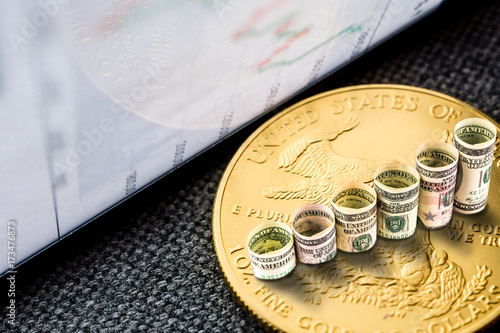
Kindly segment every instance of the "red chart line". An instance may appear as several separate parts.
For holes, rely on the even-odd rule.
[[[280,35],[286,32],[292,24],[292,20],[288,20],[282,24],[275,29],[275,35]]]
[[[260,20],[265,17],[265,15],[269,13],[283,4],[290,0],[276,0],[268,5],[262,7],[254,12],[249,20],[244,24],[242,28],[238,29],[233,36],[233,39],[237,39],[244,35],[249,31],[255,27]]]
[[[308,33],[310,31],[310,27],[307,27],[301,31],[291,37],[285,44],[273,51],[271,55],[267,58],[258,64],[257,67],[258,70],[270,63],[274,57],[286,50],[291,44]]]

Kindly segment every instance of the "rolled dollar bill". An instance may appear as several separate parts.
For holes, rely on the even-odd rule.
[[[460,157],[455,192],[454,207],[457,212],[464,214],[472,214],[482,211],[486,205],[490,180],[496,133],[496,128],[492,123],[484,119],[478,118],[468,118],[461,121],[455,126],[454,137],[454,144],[460,153]]]
[[[380,167],[375,171],[374,178],[375,190],[377,194],[378,220],[378,235],[390,239],[403,239],[412,236],[415,232],[417,220],[419,193],[419,185],[420,177],[418,172],[412,167],[403,164],[393,163]]]
[[[332,204],[333,210],[336,218],[337,246],[340,250],[347,252],[360,252],[365,251],[373,247],[376,241],[377,234],[376,193],[374,189],[362,183],[356,182],[350,182],[345,184],[335,191],[333,195]]]
[[[418,216],[423,224],[430,229],[445,227],[449,222],[452,216],[456,177],[458,167],[459,153],[457,149],[451,145],[443,142],[429,142],[423,144],[417,149],[416,158],[416,168],[420,175],[420,187]]]
[[[293,239],[293,233],[290,227],[281,222],[270,221],[262,224],[253,229],[247,239],[249,254],[252,268],[254,276],[260,279],[269,280],[274,280],[285,276],[293,270],[296,264],[295,253]]]
[[[317,264],[325,262],[333,258],[336,253],[336,240],[335,217],[331,209],[325,205],[319,204],[310,204],[298,207],[294,212],[292,218],[292,228],[294,235],[297,259],[301,262],[307,264]]]

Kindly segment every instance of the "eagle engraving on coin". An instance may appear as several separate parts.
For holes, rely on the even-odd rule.
[[[487,278],[493,273],[485,266],[477,266],[477,273],[467,282],[460,267],[449,259],[447,252],[441,249],[437,249],[431,244],[429,230],[419,224],[414,237],[394,243],[380,238],[374,250],[368,253],[367,264],[361,265],[349,262],[349,256],[343,253],[338,253],[335,259],[331,264],[322,266],[298,265],[293,275],[300,284],[303,292],[308,294],[323,295],[331,299],[337,298],[344,302],[370,304],[377,308],[390,308],[390,316],[402,318],[415,307],[427,309],[423,319],[428,320],[445,314],[451,310],[458,310],[466,306],[468,301],[472,301],[487,285]]]
[[[331,141],[335,140],[339,135],[356,127],[359,123],[358,117],[354,116],[342,121],[337,121],[333,123],[325,124],[313,131],[310,135],[304,136],[293,142],[279,154],[278,168],[285,172],[301,176],[307,179],[295,183],[278,186],[263,188],[263,195],[268,198],[279,199],[303,199],[308,203],[316,203],[329,204],[333,193],[337,186],[347,181],[354,181],[373,184],[373,174],[378,167],[394,161],[381,161],[343,156],[336,153],[331,146]]]

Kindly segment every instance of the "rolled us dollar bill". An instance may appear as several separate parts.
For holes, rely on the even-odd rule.
[[[293,270],[296,265],[293,237],[293,233],[290,227],[281,222],[270,221],[262,224],[253,229],[247,239],[248,249],[252,268],[254,276],[260,279],[271,280],[278,279],[285,276]]]
[[[294,235],[297,259],[302,263],[311,264],[317,264],[325,262],[333,258],[336,253],[336,240],[335,217],[331,209],[325,205],[319,204],[310,204],[298,207],[294,212],[292,218],[292,228]]]
[[[419,193],[419,187],[420,177],[418,172],[412,167],[403,164],[393,163],[381,167],[376,170],[374,174],[374,178],[375,190],[377,194],[378,220],[378,235],[391,239],[403,239],[412,236],[415,232],[417,220]]]
[[[417,149],[416,156],[416,168],[420,175],[420,187],[418,216],[421,221],[426,227],[431,229],[444,227],[450,222],[452,214],[457,171],[458,167],[459,153],[457,149],[451,145],[443,142],[428,142],[423,144]]]
[[[373,247],[376,241],[377,234],[376,193],[374,189],[364,183],[354,182],[349,182],[337,189],[333,194],[332,205],[336,219],[337,245],[338,249],[347,252],[360,252],[365,251]]]
[[[454,132],[454,144],[460,153],[460,157],[455,192],[454,207],[457,212],[464,214],[471,214],[479,212],[483,210],[486,204],[488,195],[496,133],[496,129],[494,125],[487,120],[479,118],[467,118],[456,124]]]

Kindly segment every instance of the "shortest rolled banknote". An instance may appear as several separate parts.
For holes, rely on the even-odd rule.
[[[269,280],[273,280],[281,278],[285,276],[295,268],[296,263],[293,236],[293,232],[289,226],[281,222],[270,221],[262,224],[253,229],[247,238],[247,242],[251,264],[254,276],[260,279]]]
[[[349,182],[337,189],[333,194],[332,205],[336,219],[337,245],[338,249],[347,252],[363,252],[373,247],[376,241],[377,235],[377,220],[376,193],[374,189],[364,183],[356,182]]]
[[[495,145],[496,132],[496,128],[492,123],[485,119],[479,118],[467,118],[456,124],[454,132],[454,145],[458,149],[460,156],[455,190],[454,205],[455,211],[464,214],[472,214],[480,212],[485,208],[487,200]]]
[[[335,217],[331,209],[325,205],[319,204],[309,204],[298,207],[294,212],[292,219],[292,227],[294,235],[297,259],[301,262],[307,264],[317,264],[325,262],[333,258],[336,254],[336,240]]]
[[[416,229],[419,194],[419,187],[420,177],[418,172],[414,168],[407,165],[396,163],[391,163],[377,169],[374,174],[374,182],[377,195],[378,217],[378,235],[390,239],[404,239],[413,235]]]
[[[441,228],[447,225],[451,219],[453,208],[456,178],[458,166],[459,154],[458,150],[451,145],[443,142],[428,142],[423,144],[417,149],[416,158],[416,168],[420,175],[420,189],[418,215],[422,223],[429,229]]]

